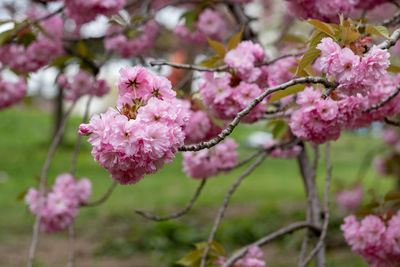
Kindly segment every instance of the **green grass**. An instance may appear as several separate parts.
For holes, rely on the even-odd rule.
[[[38,185],[37,177],[40,173],[51,140],[52,118],[49,114],[30,108],[6,109],[0,112],[0,203],[2,214],[0,222],[0,241],[20,235],[25,236],[30,234],[33,217],[27,210],[24,202],[16,200],[26,188]],[[221,228],[220,239],[236,244],[248,242],[291,221],[304,219],[304,191],[295,160],[268,159],[247,178],[246,178],[232,198],[231,206]],[[118,186],[108,201],[99,207],[81,209],[77,221],[78,229],[86,229],[94,220],[99,224],[126,222],[118,231],[136,234],[141,231],[148,233],[156,239],[158,234],[157,224],[147,222],[134,214],[134,209],[144,209],[164,214],[183,206],[190,198],[199,182],[186,177],[181,170],[181,155],[178,154],[173,163],[167,165],[156,174],[147,176],[136,185]],[[177,227],[183,227],[184,223],[192,223],[199,226],[199,230],[179,233],[184,243],[204,239],[218,207],[222,202],[225,193],[237,177],[246,168],[243,167],[228,175],[222,175],[208,180],[204,191],[193,212],[187,215],[185,219],[178,220]],[[371,138],[368,134],[359,135],[350,132],[345,134],[336,142],[332,142],[333,179],[349,184],[353,181],[361,161],[366,153],[373,147],[379,145],[379,140]],[[112,181],[107,172],[94,162],[90,154],[91,147],[84,139],[81,152],[79,156],[76,173],[78,177],[87,177],[93,182],[93,193],[92,200],[97,199],[105,192]],[[57,150],[48,174],[50,185],[57,174],[68,171],[76,137],[77,126],[80,122],[79,118],[73,117],[68,121],[67,130],[61,145]],[[366,189],[371,188],[382,194],[393,186],[392,179],[378,178],[372,167],[365,178]],[[247,137],[254,129],[262,129],[262,125],[255,126],[243,125],[234,131],[233,136],[242,146]],[[101,234],[104,242],[100,242],[99,251],[111,251],[119,246],[108,246],[114,242],[106,232]],[[320,150],[321,158],[318,170],[318,182],[322,190],[324,175],[323,146]],[[240,146],[241,158],[251,153],[250,149]],[[241,218],[242,211],[251,214],[251,218]],[[174,244],[164,241],[162,247],[170,247]],[[130,243],[135,242],[128,238],[122,244]],[[140,225],[133,230],[131,225]],[[132,250],[126,250],[128,255]],[[143,247],[152,247],[148,244]]]

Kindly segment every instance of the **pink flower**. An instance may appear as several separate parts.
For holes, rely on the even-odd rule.
[[[251,102],[263,92],[256,84],[250,84],[243,81],[239,83],[236,87],[231,87],[230,84],[231,75],[229,74],[219,78],[214,78],[211,74],[203,74],[204,81],[200,85],[199,90],[205,105],[210,111],[213,116],[219,119],[226,120],[232,119]],[[266,99],[265,99],[260,103],[247,115],[241,121],[248,123],[253,123],[262,117],[266,109]]]
[[[233,68],[237,71],[237,75],[242,79],[247,82],[253,82],[258,79],[261,73],[260,68],[254,66],[256,65],[254,64],[262,62],[265,58],[265,53],[262,47],[258,44],[256,44],[251,41],[241,41],[237,47],[229,51],[225,56],[224,60],[226,64]]]
[[[57,80],[60,86],[66,90],[65,98],[69,100],[76,100],[84,95],[94,95],[100,97],[109,92],[110,89],[105,80],[100,79],[96,80],[94,78],[91,74],[84,70],[80,70],[72,79],[72,81],[68,81],[65,75],[60,75]]]
[[[183,39],[190,42],[207,44],[207,37],[219,41],[223,39],[227,31],[227,25],[224,19],[219,12],[210,9],[206,9],[201,13],[199,14],[198,21],[193,23],[193,29],[189,29],[183,25],[177,25],[174,30],[174,33]]]
[[[234,150],[238,147],[237,146],[233,139],[226,139],[225,141],[218,144],[214,147],[210,149],[206,149],[195,152],[183,152],[183,170],[189,177],[202,179],[211,177],[216,175],[222,172],[228,172],[230,167],[233,167],[237,162],[238,153]]]
[[[110,107],[105,113],[93,116],[88,124],[81,124],[78,131],[82,135],[90,135],[88,141],[93,145],[92,154],[95,160],[104,168],[109,171],[112,179],[122,184],[131,184],[136,183],[143,178],[145,174],[155,173],[159,169],[163,167],[164,163],[170,163],[179,147],[183,145],[185,136],[183,129],[188,122],[189,114],[187,107],[180,101],[175,98],[175,92],[171,89],[171,84],[166,78],[156,75],[142,67],[127,67],[120,70],[121,75],[117,84],[119,89],[119,98],[117,102],[118,112]]]
[[[350,211],[355,209],[358,208],[361,202],[363,194],[363,187],[360,185],[356,185],[356,186],[350,189],[341,191],[336,194],[335,199],[337,203],[340,207]]]
[[[8,107],[20,101],[25,96],[26,92],[26,84],[24,78],[20,77],[18,81],[19,82],[13,83],[7,82],[1,79],[1,75],[0,78],[0,110]]]
[[[84,1],[76,0],[65,0],[64,2],[66,15],[74,20],[78,24],[82,24],[93,20],[100,14],[107,16],[113,15],[123,8],[124,4],[125,4],[125,0],[88,0]]]
[[[52,190],[45,195],[42,202],[40,211],[38,210],[39,203],[38,192],[36,189],[30,188],[25,197],[25,201],[28,205],[31,212],[36,215],[40,213],[41,217],[40,224],[40,228],[43,232],[50,233],[64,230],[74,221],[74,217],[77,215],[79,206],[85,203],[91,194],[91,182],[87,179],[81,179],[80,181],[76,181],[71,174],[65,173],[57,176],[54,184]]]
[[[153,46],[156,39],[159,28],[158,24],[155,21],[151,20],[144,25],[143,29],[138,29],[138,33],[135,33],[134,37],[130,39],[123,34],[123,27],[116,25],[112,25],[108,28],[107,33],[108,35],[115,34],[117,31],[122,33],[109,38],[106,38],[104,42],[105,48],[108,50],[114,51],[124,58],[128,58],[132,56],[137,56],[141,55],[147,51]]]

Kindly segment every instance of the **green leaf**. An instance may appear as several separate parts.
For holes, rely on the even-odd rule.
[[[191,10],[186,12],[179,18],[185,20],[185,27],[189,29],[189,30],[193,32],[194,30],[194,22],[197,21],[198,17],[198,13],[197,10]]]
[[[2,46],[8,39],[13,33],[14,31],[14,29],[11,29],[0,33],[0,46]]]
[[[291,34],[286,34],[282,37],[282,41],[284,42],[291,43],[298,43],[305,44],[307,41],[304,37]]]
[[[86,42],[80,41],[76,44],[76,48],[79,55],[83,57],[87,57],[89,52],[89,51],[85,43]]]
[[[283,120],[277,119],[278,120],[273,120],[269,121],[265,126],[273,129],[271,131],[274,139],[280,139],[285,135],[288,128],[288,127],[287,123]]]
[[[394,73],[400,72],[400,66],[397,66],[392,64],[388,67],[387,71],[390,72],[396,72]]]
[[[367,34],[371,34],[379,36],[386,38],[389,38],[389,32],[387,28],[383,26],[378,26],[366,25],[365,29],[365,33]]]
[[[389,191],[384,197],[384,200],[387,201],[396,200],[400,200],[400,191],[394,190]]]
[[[328,23],[325,23],[321,21],[313,19],[311,19],[307,21],[307,22],[315,27],[321,31],[327,34],[334,39],[335,39],[335,35],[334,31]]]
[[[320,43],[322,39],[328,36],[327,34],[318,30],[317,31],[317,32],[313,34],[312,38],[310,40],[310,44],[308,49],[303,56],[298,65],[296,71],[296,75],[298,75],[307,66],[311,63],[320,55],[321,51],[315,47]]]
[[[297,85],[290,86],[283,90],[277,91],[274,93],[272,95],[268,101],[268,103],[271,103],[276,101],[284,97],[294,94],[303,90],[306,86],[303,84],[295,84]]]
[[[223,248],[221,244],[216,241],[212,241],[210,244],[211,246],[211,250],[216,253],[215,254],[223,256],[225,253]]]
[[[220,65],[222,65],[221,57],[219,56],[212,56],[208,58],[207,58],[198,64],[199,66],[211,68],[216,67]]]
[[[20,201],[23,200],[28,190],[28,188],[26,188],[26,189],[22,191],[18,194],[16,198],[18,200],[16,201]]]
[[[53,60],[51,64],[53,66],[57,67],[61,67],[65,65],[67,61],[73,58],[73,56],[69,55],[63,55],[65,56],[58,57]]]
[[[225,46],[221,43],[217,41],[215,41],[209,38],[207,38],[208,42],[213,49],[217,54],[218,55],[222,58],[224,58],[225,54],[226,54],[226,50]]]
[[[239,33],[236,34],[229,40],[228,45],[228,51],[233,49],[237,47],[237,46],[241,40],[244,29],[244,27],[242,27]]]
[[[192,266],[198,261],[200,261],[202,256],[203,250],[196,249],[186,254],[184,257],[177,261],[177,263],[182,265],[185,266]]]
[[[32,32],[28,32],[26,33],[21,37],[20,37],[18,41],[22,43],[23,44],[25,48],[29,46],[30,44],[36,40],[36,37]]]
[[[126,35],[129,40],[132,39],[137,35],[138,31],[136,28],[132,28],[134,29],[130,29],[126,34]]]
[[[362,209],[357,211],[354,213],[354,215],[359,216],[364,216],[374,214],[374,212],[370,210],[366,209]]]
[[[365,209],[368,210],[370,210],[380,206],[380,203],[376,201],[373,201],[365,205]]]
[[[344,21],[343,24],[344,25],[340,25],[339,30],[336,35],[340,39],[342,44],[345,45],[353,42],[359,38],[360,37],[360,33],[356,30],[354,28],[352,24],[348,21]]]

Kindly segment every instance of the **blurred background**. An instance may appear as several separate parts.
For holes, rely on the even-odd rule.
[[[178,152],[176,159],[156,174],[146,176],[138,185],[118,186],[107,202],[100,206],[92,208],[81,208],[76,219],[76,248],[77,266],[180,266],[175,263],[193,248],[193,243],[205,241],[226,191],[245,168],[240,168],[229,174],[210,178],[201,196],[191,211],[185,217],[165,222],[154,222],[146,220],[134,213],[136,208],[162,215],[169,214],[185,206],[192,196],[199,182],[184,175],[182,171],[181,156]],[[57,100],[61,90],[54,84],[58,71],[53,67],[47,67],[29,76],[28,83],[28,96],[19,104],[0,112],[0,266],[25,266],[31,237],[34,218],[23,201],[23,197],[29,187],[36,187],[58,118],[55,111],[71,104]],[[292,222],[305,219],[305,193],[296,161],[269,158],[247,178],[233,196],[216,238],[230,252]],[[372,155],[384,150],[381,139],[384,126],[375,123],[371,128],[344,132],[339,140],[332,143],[333,184],[331,193],[332,201],[340,190],[353,187],[354,183],[362,179],[364,190],[364,204],[371,199],[366,192],[372,188],[380,195],[397,186],[397,175],[379,176],[372,165]],[[252,27],[260,33],[260,41],[272,59],[276,54],[275,43],[281,31],[290,24],[292,34],[304,38],[307,26],[287,20],[283,1],[264,1],[256,1],[246,6],[246,13],[252,17],[262,17],[259,21],[252,23]],[[349,213],[331,201],[332,218],[328,235],[328,266],[367,266],[361,258],[349,250],[339,229],[343,217]],[[156,20],[165,30],[146,60],[160,57],[178,59],[175,53],[183,45],[172,36],[170,30],[178,23],[186,8],[168,7],[157,14]],[[68,171],[77,131],[86,101],[84,96],[79,102],[68,122],[65,135],[57,150],[48,175],[50,184],[59,173]],[[94,186],[91,200],[96,200],[104,194],[112,182],[107,172],[94,161],[90,153],[92,147],[84,140],[78,159],[76,176],[89,178]],[[65,266],[68,256],[68,234],[64,232],[50,235],[41,234],[38,253],[38,266]],[[304,234],[299,232],[285,237],[264,248],[267,265],[280,267],[293,266]],[[126,59],[114,58],[101,68],[100,77],[107,80],[112,89],[106,97],[94,99],[90,108],[92,114],[103,111],[109,106],[113,106],[117,97],[117,89],[113,86],[118,78],[118,71],[122,66],[144,64],[140,59]],[[266,133],[265,121],[252,125],[240,125],[232,135],[240,145],[240,158],[244,158],[255,150],[255,146],[263,143],[271,136]],[[29,3],[28,0],[0,0],[0,21],[23,15]],[[107,27],[107,19],[101,16],[81,28],[81,35],[90,38],[104,35]],[[322,190],[325,168],[321,160],[317,177]],[[153,68],[172,78],[172,68]],[[67,75],[77,72],[78,65],[72,65],[66,71]],[[15,73],[4,71],[4,79],[15,79]],[[5,23],[0,26],[0,33],[11,26]],[[198,55],[192,60],[197,63],[205,55]],[[59,3],[50,4],[50,9],[57,10]],[[196,82],[190,85],[192,91],[196,91]]]

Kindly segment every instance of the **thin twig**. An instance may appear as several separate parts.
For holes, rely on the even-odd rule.
[[[153,60],[148,63],[152,66],[169,66],[174,68],[192,70],[204,72],[218,72],[230,70],[228,65],[223,65],[218,67],[212,68],[199,66],[191,64],[184,64],[172,62],[170,62],[162,60]],[[269,61],[267,61],[255,64],[256,67],[264,66],[274,64],[275,62],[288,57],[295,57],[304,54],[304,52],[298,52],[300,53],[295,53],[282,55],[276,58]]]
[[[326,164],[326,175],[324,193],[324,222],[322,227],[322,231],[319,238],[318,242],[314,249],[311,251],[309,255],[305,260],[300,266],[304,267],[305,266],[310,262],[315,255],[325,244],[325,240],[328,228],[329,222],[330,213],[329,212],[329,191],[331,175],[332,171],[332,167],[330,159],[330,144],[328,141],[325,146],[326,146],[325,156]]]
[[[69,227],[69,259],[67,267],[74,267],[75,263],[74,240],[75,235],[74,228],[74,223],[72,223]]]
[[[61,7],[56,10],[42,17],[32,20],[26,22],[18,26],[9,37],[4,40],[4,42],[8,42],[14,39],[19,33],[27,28],[32,26],[36,24],[46,20],[56,15],[61,12],[62,12],[63,8],[64,7]]]
[[[396,12],[394,16],[390,18],[383,21],[381,25],[387,27],[389,27],[397,25],[400,21],[400,12]]]
[[[76,168],[77,158],[80,150],[82,137],[78,132],[77,136],[74,149],[74,153],[71,160],[70,171],[69,171],[71,175],[74,175]],[[82,119],[82,123],[84,123],[87,121],[89,114],[90,105],[93,98],[93,96],[89,96],[85,109],[83,118]]]
[[[70,114],[76,104],[76,100],[66,112],[63,117],[49,149],[45,162],[42,169],[40,181],[39,193],[38,210],[40,211],[43,204],[44,199],[44,195],[46,187],[47,175],[50,165],[56,149],[60,142],[65,129],[66,120]],[[27,266],[32,267],[34,262],[35,255],[38,241],[40,221],[41,219],[41,212],[38,212],[36,216],[35,221],[33,228],[33,234],[32,241],[29,252],[28,262]]]
[[[390,38],[384,41],[380,44],[377,47],[381,49],[388,49],[396,44],[400,37],[400,28],[394,31],[390,37]]]
[[[245,178],[258,166],[260,165],[267,156],[269,152],[263,152],[259,157],[246,171],[241,174],[230,188],[228,192],[227,192],[225,196],[214,223],[212,230],[208,238],[208,244],[204,250],[201,260],[201,262],[200,267],[205,267],[206,261],[207,256],[209,251],[209,243],[211,243],[214,239],[218,228],[222,218],[223,218],[224,214],[229,202],[230,198],[235,191],[243,180]]]
[[[107,200],[110,196],[117,185],[117,182],[114,181],[110,186],[104,195],[99,199],[95,201],[82,204],[82,207],[90,207],[97,206],[101,204]]]
[[[229,67],[228,65],[224,65],[219,67],[211,68],[199,66],[188,64],[183,64],[171,62],[163,61],[158,60],[160,61],[151,61],[148,63],[152,66],[158,66],[163,65],[181,69],[194,70],[199,71],[210,72],[214,72],[225,71],[229,69]]]
[[[385,117],[384,119],[385,123],[386,123],[393,126],[400,127],[400,122],[398,122],[388,119],[390,118]]]
[[[225,262],[222,266],[223,267],[228,267],[233,266],[237,260],[238,260],[247,254],[248,250],[252,247],[257,246],[261,246],[265,245],[278,238],[285,235],[304,228],[307,228],[314,231],[319,232],[320,228],[308,222],[295,222],[276,231],[262,238],[257,241],[245,246],[237,252]]]
[[[399,94],[400,90],[400,85],[398,85],[395,91],[389,96],[385,99],[379,103],[370,107],[363,111],[364,113],[369,112],[373,110],[377,109],[383,106],[390,101]]]
[[[309,76],[307,77],[297,78],[277,86],[266,89],[262,94],[255,99],[244,109],[238,113],[235,117],[222,132],[212,139],[208,141],[202,142],[198,144],[190,145],[183,146],[178,149],[181,151],[198,151],[205,148],[209,148],[214,146],[223,140],[229,135],[233,132],[234,128],[238,125],[241,119],[245,116],[258,104],[267,96],[277,91],[285,89],[293,85],[303,83],[319,83],[323,84],[327,87],[337,87],[338,83],[328,81],[326,78]]]
[[[194,195],[192,198],[183,209],[172,214],[167,216],[158,216],[144,211],[138,210],[134,211],[138,214],[147,219],[155,221],[163,221],[177,218],[188,213],[198,198],[206,182],[206,179],[202,179],[201,183],[200,184],[196,190]]]

